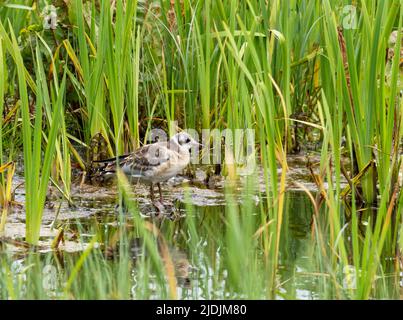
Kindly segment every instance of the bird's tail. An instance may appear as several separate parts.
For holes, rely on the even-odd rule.
[[[91,162],[95,163],[115,163],[119,161],[119,162],[126,159],[129,155],[127,154],[125,155],[123,155],[112,158],[101,160],[97,160]]]
[[[95,160],[91,162],[90,167],[88,171],[88,176],[90,182],[97,184],[102,184],[110,182],[111,178],[115,177],[117,167],[119,163],[125,160],[129,155],[122,155],[117,157],[101,160]]]

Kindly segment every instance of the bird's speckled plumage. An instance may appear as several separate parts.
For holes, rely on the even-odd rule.
[[[154,183],[164,182],[180,173],[190,163],[190,152],[191,148],[200,145],[188,134],[183,132],[175,135],[167,142],[159,142],[141,147],[132,153],[127,155],[120,156],[116,158],[99,161],[105,165],[99,168],[100,174],[106,177],[115,175],[118,165],[132,182],[139,182],[151,184],[151,188]]]

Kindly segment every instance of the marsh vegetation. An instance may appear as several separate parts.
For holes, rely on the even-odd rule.
[[[139,0],[135,1],[59,0],[4,0],[0,4],[0,299],[139,299],[158,298],[181,299],[398,299],[402,298],[403,202],[402,181],[403,96],[402,0],[287,0],[202,0]],[[176,131],[209,132],[196,162],[162,186],[169,205],[155,206],[149,201],[147,185],[134,184],[118,169],[114,181],[105,181],[99,174],[101,160],[127,154],[155,140],[155,128],[172,136]],[[249,132],[238,141],[235,136],[240,129]],[[219,164],[213,160],[220,153]]]

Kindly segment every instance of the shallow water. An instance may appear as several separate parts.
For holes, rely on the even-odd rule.
[[[241,269],[245,281],[238,283],[231,280],[231,274],[238,271],[231,270],[231,258],[227,255],[226,200],[221,184],[213,190],[192,185],[184,188],[181,181],[164,186],[164,196],[176,204],[172,210],[176,213],[168,218],[152,217],[155,213],[147,198],[147,187],[137,186],[133,188],[133,196],[139,202],[139,213],[157,226],[166,242],[174,265],[177,282],[176,293],[179,299],[230,299],[249,298],[264,299],[270,296],[265,282],[267,279],[263,252],[258,253],[251,262],[254,266]],[[343,299],[352,297],[355,289],[355,275],[340,267],[341,270],[329,267],[318,252],[321,248],[317,244],[312,223],[313,206],[305,193],[292,186],[294,181],[299,181],[314,193],[315,189],[309,179],[307,168],[297,166],[288,177],[288,184],[290,191],[286,192],[284,218],[281,235],[278,266],[279,271],[275,283],[275,299]],[[105,187],[82,186],[73,188],[73,200],[76,207],[69,207],[65,201],[54,199],[45,211],[38,254],[44,265],[63,274],[65,268],[59,268],[69,261],[76,261],[96,233],[102,235],[96,245],[108,258],[107,263],[113,263],[119,250],[119,242],[112,248],[108,245],[114,237],[122,224],[133,225],[133,218],[128,214],[119,217],[116,207],[116,187]],[[136,262],[148,253],[144,251],[143,240],[132,234],[129,240],[130,259],[134,261],[130,272],[131,298],[161,298],[157,276],[151,272],[138,269]],[[17,209],[9,216],[5,234],[8,239],[24,240],[25,225],[23,207]],[[399,285],[400,275],[393,273],[393,260],[390,267],[379,279],[391,290],[382,290],[377,298],[399,298],[401,289]],[[12,269],[17,276],[29,263],[25,256],[26,249],[6,242],[1,251],[12,256]],[[64,226],[64,240],[56,253],[49,247],[57,233],[57,226]],[[191,251],[191,232],[188,222],[189,217],[197,228],[198,240]],[[259,197],[252,200],[251,216],[259,216]],[[25,191],[21,188],[16,191],[16,201],[23,203]],[[242,200],[241,192],[236,192],[233,197],[239,204]],[[62,284],[51,292],[57,296]],[[239,264],[249,265],[243,262],[241,251]],[[21,183],[22,179],[17,177],[15,184]],[[261,180],[259,190],[265,190]],[[256,219],[255,230],[259,228],[258,219]],[[192,203],[192,210],[187,206],[186,202]],[[256,285],[261,278],[261,285]]]
[[[159,219],[154,221],[167,241],[177,277],[177,297],[183,299],[235,299],[251,297],[233,287],[229,278],[232,271],[228,267],[228,259],[226,255],[224,218],[225,214],[225,206],[195,206],[192,213],[195,223],[198,227],[198,238],[197,250],[189,250],[189,245],[181,234],[188,234],[188,227],[181,218],[174,221],[167,219]],[[286,212],[283,226],[280,250],[279,271],[276,283],[277,288],[276,299],[323,299],[348,298],[348,294],[342,290],[355,285],[338,278],[339,283],[345,284],[346,288],[341,288],[342,293],[336,291],[332,274],[326,272],[317,260],[315,242],[312,236],[311,218],[313,210],[309,200],[303,192],[288,192],[286,198]],[[88,205],[93,211],[91,217],[70,220],[67,228],[64,250],[56,255],[45,247],[40,255],[42,261],[46,262],[46,266],[53,266],[54,271],[59,264],[64,264],[68,261],[76,261],[80,253],[75,251],[83,250],[94,234],[94,222],[99,233],[103,235],[104,239],[110,239],[116,233],[119,224],[114,207],[109,203],[102,207],[96,199],[92,206]],[[151,273],[148,276],[146,293],[139,294],[138,290],[143,276],[143,271],[137,269],[134,263],[131,274],[132,298],[161,298],[156,276]],[[134,262],[144,255],[142,240],[135,237],[130,240],[129,252]],[[262,299],[267,298],[267,289],[263,288],[254,288],[253,298]],[[24,254],[18,260],[16,255],[16,270],[21,270],[29,263],[24,260]],[[387,298],[399,298],[392,282]],[[71,239],[75,231],[79,231],[80,238],[84,245]],[[384,274],[384,280],[389,281],[394,279],[393,274]],[[124,222],[131,224],[132,218],[128,215]],[[255,269],[264,275],[265,268]],[[262,262],[263,256],[257,259],[256,264]],[[341,271],[336,277],[345,277]],[[184,206],[179,206],[179,210],[185,210]],[[41,240],[46,244],[46,236]]]

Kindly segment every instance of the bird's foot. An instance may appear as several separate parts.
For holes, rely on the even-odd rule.
[[[175,206],[173,202],[171,201],[165,201],[161,199],[159,200],[153,200],[152,203],[153,207],[157,210],[156,215],[159,216],[171,217],[175,212]]]
[[[158,200],[153,200],[152,202],[154,203],[158,203],[164,206],[172,206],[175,204],[172,201],[163,199],[164,198],[159,198]]]
[[[157,209],[157,213],[160,214],[164,214],[165,212],[165,208],[164,203],[158,200],[153,200],[152,203],[153,207]]]

